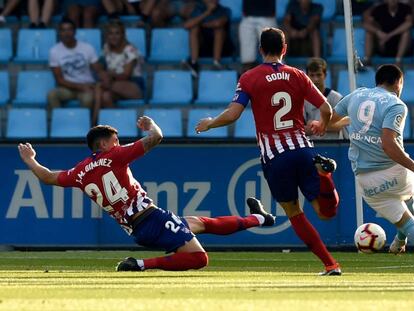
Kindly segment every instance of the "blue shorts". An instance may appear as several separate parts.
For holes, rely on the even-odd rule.
[[[308,201],[312,201],[318,197],[320,189],[320,179],[316,168],[313,162],[313,158],[316,154],[313,148],[302,148],[293,150],[286,151],[280,154],[274,151],[275,157],[271,160],[267,160],[266,163],[261,162],[264,174],[267,181],[273,197],[278,202],[288,202],[298,200],[298,187]]]
[[[149,214],[133,231],[132,235],[137,244],[151,248],[159,248],[164,249],[167,253],[171,252],[175,252],[178,248],[182,246],[187,242],[193,239],[195,236],[188,228],[187,222],[183,222],[181,218],[173,214],[172,212],[163,210],[157,207],[154,207],[154,211]]]

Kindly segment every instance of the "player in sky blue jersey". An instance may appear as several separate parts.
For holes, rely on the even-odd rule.
[[[331,123],[342,122],[348,117],[350,121],[349,131],[350,141],[349,156],[356,179],[361,188],[364,200],[380,215],[398,227],[398,233],[390,247],[390,251],[394,253],[404,252],[407,240],[414,245],[414,218],[412,214],[412,201],[414,181],[414,162],[404,150],[403,141],[403,133],[407,112],[407,106],[399,99],[403,85],[403,73],[396,65],[383,65],[378,68],[375,76],[376,82],[376,88],[359,88],[341,100],[334,109],[334,112]]]

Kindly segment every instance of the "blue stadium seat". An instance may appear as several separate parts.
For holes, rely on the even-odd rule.
[[[185,105],[190,104],[193,97],[192,90],[192,80],[190,71],[166,70],[162,71],[157,71],[154,73],[153,88],[153,92],[152,99],[148,102],[151,104],[162,104]]]
[[[313,0],[314,3],[317,3],[322,5],[323,7],[322,21],[331,21],[334,17],[336,13],[336,1],[328,0]]]
[[[234,137],[239,138],[255,138],[256,136],[256,131],[255,124],[252,111],[251,109],[245,109],[240,117],[235,123],[234,133]]]
[[[147,109],[144,111],[144,115],[148,116],[154,120],[160,127],[163,133],[164,137],[183,137],[183,131],[182,114],[180,109],[161,109],[155,108],[157,109]]]
[[[234,22],[238,22],[241,20],[242,14],[242,0],[220,0],[219,3],[223,6],[229,8],[231,12],[231,21]]]
[[[159,63],[167,62],[175,63],[183,61],[189,58],[189,36],[188,31],[182,28],[155,28],[152,30],[151,47],[151,51],[149,61]]]
[[[141,55],[142,55],[145,59],[147,55],[146,38],[145,30],[141,28],[127,28],[126,31],[126,36],[128,41],[138,49]]]
[[[401,95],[401,99],[407,104],[412,105],[414,104],[414,86],[413,88],[414,82],[414,70],[406,70],[404,74],[404,85],[403,90]]]
[[[368,69],[370,70],[358,72],[356,78],[356,86],[357,88],[362,87],[368,87],[370,88],[375,87],[375,71],[372,69]],[[343,95],[344,96],[350,93],[349,79],[347,70],[340,70],[338,74],[338,84],[337,91]]]
[[[8,29],[0,29],[0,43],[1,41],[0,48],[0,63],[7,63],[11,58],[13,54],[12,43],[12,37],[11,30],[7,28]]]
[[[347,50],[345,36],[345,28],[335,28],[332,41],[331,52],[330,56],[327,59],[328,63],[334,63],[345,64],[347,59]],[[357,54],[361,59],[364,57],[365,39],[365,30],[362,28],[354,28],[354,43]]]
[[[98,56],[102,54],[102,44],[101,33],[100,29],[84,29],[81,28],[76,30],[76,39],[91,44],[94,48]]]
[[[117,102],[117,106],[127,108],[136,107],[141,106],[145,104],[145,100],[143,99],[128,99],[124,100],[118,100]]]
[[[187,137],[195,137],[204,138],[209,137],[213,138],[228,137],[228,127],[220,127],[212,129],[206,132],[203,132],[196,135],[195,128],[199,121],[201,119],[209,117],[215,117],[223,111],[222,109],[193,109],[189,110],[187,130]]]
[[[90,128],[90,112],[88,108],[56,108],[52,110],[51,125],[50,138],[84,138],[88,132]]]
[[[18,75],[17,82],[16,98],[12,102],[13,105],[26,105],[47,106],[47,95],[49,91],[55,87],[55,80],[52,73],[49,71],[20,71]]]
[[[8,103],[8,102],[10,98],[10,90],[9,73],[5,71],[1,71],[0,74],[0,106],[3,106]]]
[[[56,44],[56,31],[53,29],[20,29],[18,33],[17,54],[18,55],[14,58],[14,62],[19,63],[47,63],[50,49]]]
[[[9,138],[47,138],[47,114],[45,109],[39,108],[11,108],[8,113],[8,117],[6,137]]]
[[[199,76],[198,97],[195,102],[196,104],[203,105],[226,105],[230,103],[235,92],[236,87],[237,83],[237,75],[236,71],[229,71],[201,71]]]
[[[134,109],[102,109],[99,111],[98,122],[99,124],[108,125],[115,127],[118,131],[118,137],[136,137],[138,134],[138,130],[136,125],[137,119],[137,111]]]
[[[122,15],[119,17],[121,21],[125,24],[132,23],[136,23],[142,20],[141,16],[139,15]]]
[[[403,131],[403,135],[404,139],[409,139],[413,136],[411,136],[412,132],[411,123],[411,115],[409,111],[406,118],[405,126]]]

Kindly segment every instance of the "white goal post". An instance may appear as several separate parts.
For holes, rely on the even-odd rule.
[[[354,43],[353,18],[352,20],[352,7],[351,0],[343,0],[344,10],[344,18],[346,38],[347,54],[347,62],[349,82],[351,92],[356,89],[356,72],[359,61],[356,51]],[[355,194],[356,214],[357,228],[363,223],[363,207],[362,192],[355,178]]]

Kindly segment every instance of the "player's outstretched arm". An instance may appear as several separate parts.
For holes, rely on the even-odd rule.
[[[149,132],[146,134],[148,135],[139,140],[142,142],[144,149],[145,152],[147,152],[160,143],[163,137],[162,131],[161,130],[155,122],[150,118],[146,116],[143,116],[138,119],[137,124],[137,125],[141,130]]]
[[[47,168],[38,163],[36,159],[36,153],[30,143],[21,144],[17,146],[22,159],[31,170],[40,180],[46,184],[54,185],[58,185],[58,176],[61,171],[51,171]]]
[[[341,130],[344,127],[350,124],[350,118],[347,116],[342,116],[337,113],[334,110],[332,116],[332,117],[328,125],[328,130],[337,131]]]
[[[240,116],[244,109],[244,106],[238,103],[232,102],[221,114],[213,118],[205,118],[200,120],[195,129],[196,133],[204,132],[212,128],[220,127],[228,125],[232,123],[237,120]]]

